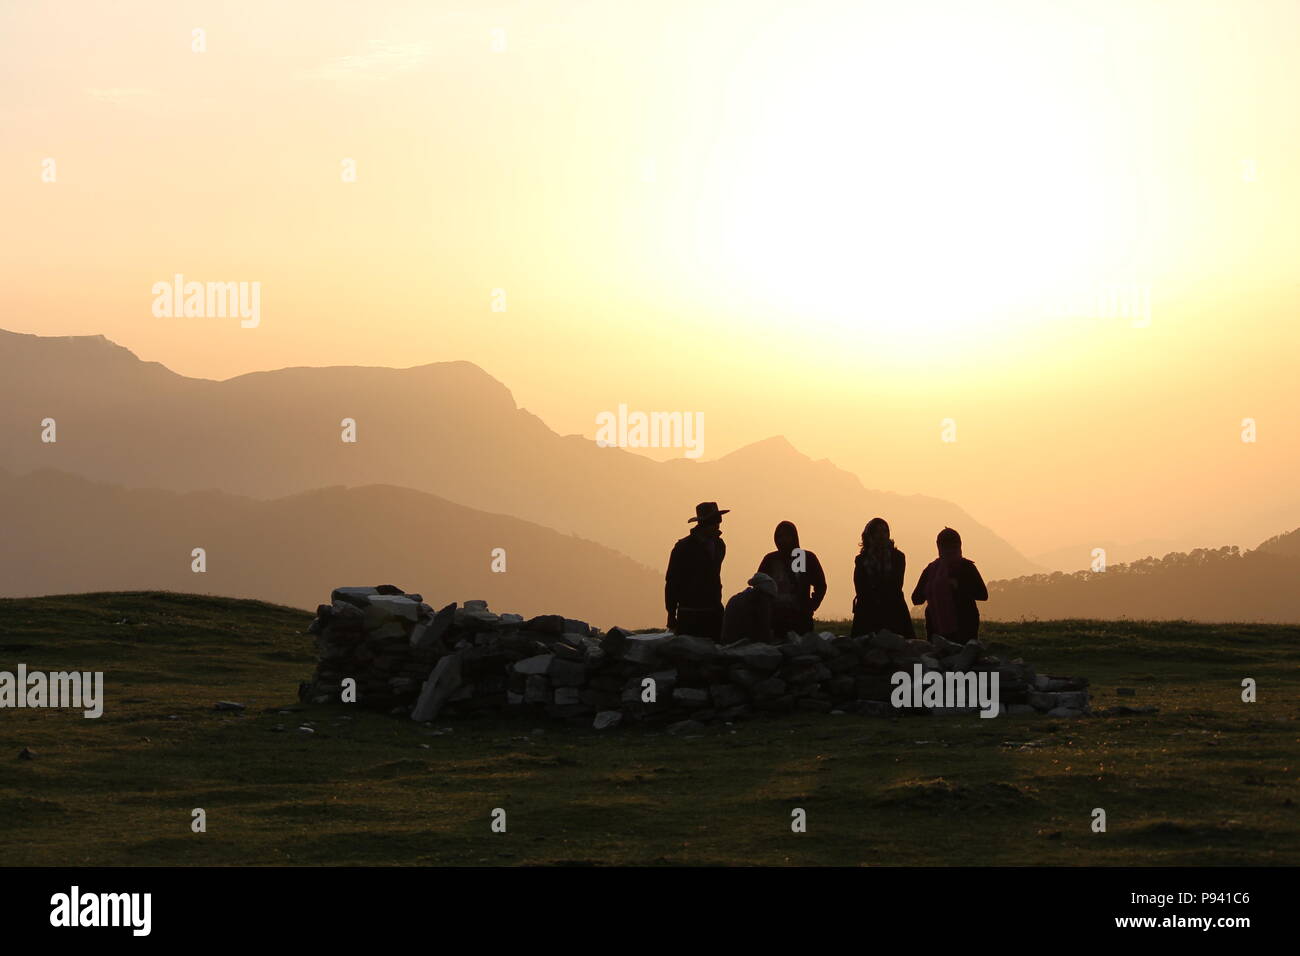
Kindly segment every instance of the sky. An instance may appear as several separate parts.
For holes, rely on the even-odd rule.
[[[632,2],[189,2],[41,3],[0,0],[0,328],[46,335],[101,334],[184,375],[218,378],[285,366],[360,364],[402,367],[463,358],[482,366],[559,433],[595,436],[599,414],[615,409],[704,413],[706,459],[774,434],[858,474],[868,487],[953,499],[1028,555],[1103,541],[1246,546],[1300,524],[1293,476],[1300,461],[1300,390],[1294,370],[1300,330],[1300,2],[862,2],[735,0]],[[261,282],[261,320],[155,316],[153,285],[180,273],[188,280]]]

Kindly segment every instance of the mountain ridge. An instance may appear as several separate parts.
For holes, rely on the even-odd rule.
[[[662,567],[673,540],[685,532],[696,501],[715,500],[732,511],[725,528],[730,548],[723,582],[728,593],[741,588],[767,550],[776,521],[789,518],[799,525],[805,546],[820,553],[832,582],[832,599],[849,606],[852,562],[862,526],[874,515],[885,515],[916,570],[933,554],[933,535],[946,524],[962,529],[969,552],[991,578],[1037,571],[1034,564],[955,504],[939,498],[868,490],[861,478],[826,459],[813,461],[782,435],[764,439],[716,459],[657,461],[622,448],[603,448],[581,436],[562,436],[516,402],[508,387],[466,360],[425,363],[404,369],[368,366],[303,366],[249,373],[221,381],[183,377],[121,349],[108,370],[97,359],[106,340],[101,337],[51,339],[9,332],[0,342],[0,371],[16,394],[0,411],[0,443],[11,451],[5,465],[18,473],[42,466],[128,486],[178,490],[211,488],[253,498],[273,499],[323,486],[391,485],[419,490],[480,511],[507,514],[605,545],[649,567]],[[38,424],[48,416],[58,422],[58,442],[42,444]],[[340,441],[344,419],[356,422],[356,443]]]

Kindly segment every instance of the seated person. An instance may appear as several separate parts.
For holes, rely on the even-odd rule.
[[[730,597],[724,610],[721,644],[728,644],[743,640],[773,643],[772,614],[777,593],[776,584],[770,576],[757,572],[749,581],[749,588]]]

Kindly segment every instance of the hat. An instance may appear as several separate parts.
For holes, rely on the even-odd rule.
[[[775,580],[767,574],[762,572],[758,572],[752,576],[747,583],[751,586],[768,594],[773,597],[777,597],[777,586]]]
[[[704,502],[697,504],[695,517],[688,519],[688,523],[698,522],[702,525],[720,522],[722,515],[728,513],[730,509],[719,510],[717,502]]]

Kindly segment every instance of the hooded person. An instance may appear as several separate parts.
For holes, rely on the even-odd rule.
[[[774,580],[777,591],[773,611],[773,629],[778,639],[782,639],[792,630],[800,635],[813,631],[813,616],[825,598],[827,587],[824,571],[815,553],[800,548],[797,527],[791,521],[781,521],[776,527],[774,534],[776,549],[764,556],[756,570]]]
[[[904,595],[905,555],[895,547],[887,521],[876,516],[865,527],[862,534],[859,554],[855,557],[852,636],[872,634],[884,629],[910,639],[915,637],[914,625]]]
[[[687,521],[696,525],[690,533],[676,542],[671,552],[665,578],[665,601],[668,629],[680,634],[687,634],[717,640],[721,632],[723,618],[721,568],[726,552],[725,542],[721,539],[721,518],[731,509],[719,509],[716,502],[702,502],[696,506],[696,515]]]
[[[768,643],[774,643],[773,620],[773,608],[778,595],[776,582],[768,575],[760,572],[749,578],[749,588],[732,596],[728,601],[724,613],[721,644],[729,644],[743,640]]]
[[[951,528],[945,528],[938,535],[936,541],[939,556],[924,569],[912,594],[913,605],[926,604],[925,616],[927,636],[939,635],[961,644],[978,638],[980,617],[976,602],[989,599],[987,588],[975,564],[963,556],[960,534]]]

